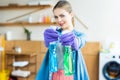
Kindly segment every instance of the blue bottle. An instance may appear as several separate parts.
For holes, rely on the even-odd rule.
[[[51,42],[49,45],[49,69],[51,72],[55,72],[59,69],[57,69],[58,66],[57,61],[57,57],[56,50],[57,42],[55,41],[56,42]]]

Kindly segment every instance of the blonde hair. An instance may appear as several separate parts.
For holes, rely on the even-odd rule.
[[[56,5],[53,7],[53,11],[57,8],[61,8],[65,10],[69,13],[73,12],[72,11],[72,8],[70,3],[68,1],[64,0],[59,0],[61,1],[58,1]],[[72,18],[72,23],[74,27],[74,18]]]

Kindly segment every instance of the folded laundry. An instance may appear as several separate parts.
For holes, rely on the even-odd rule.
[[[30,71],[26,71],[18,70],[14,70],[14,72],[13,70],[11,74],[14,76],[21,77],[28,77],[30,75]]]
[[[13,62],[13,66],[16,67],[23,67],[29,64],[29,62],[27,61],[15,61],[17,62]]]

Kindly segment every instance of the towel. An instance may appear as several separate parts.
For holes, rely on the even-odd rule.
[[[27,61],[15,61],[17,62],[13,62],[13,66],[16,67],[23,67],[28,65],[30,63]]]
[[[26,71],[18,70],[14,70],[14,72],[13,70],[11,74],[14,76],[23,77],[28,77],[30,75],[30,71]]]

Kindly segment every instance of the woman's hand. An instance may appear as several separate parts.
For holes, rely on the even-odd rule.
[[[70,33],[63,34],[60,38],[60,42],[61,42],[63,46],[71,46],[73,49],[78,50],[79,49],[78,42],[78,41],[76,37],[73,33],[74,32],[68,32]]]
[[[46,47],[48,47],[50,42],[57,41],[59,36],[57,31],[52,29],[46,29],[44,33],[44,40]]]

